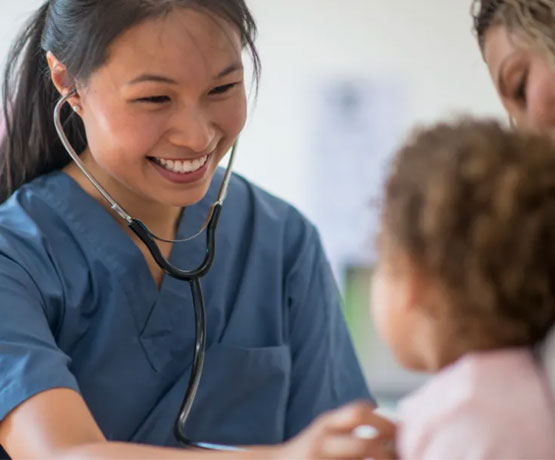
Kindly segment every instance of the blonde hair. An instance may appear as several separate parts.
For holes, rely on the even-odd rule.
[[[480,46],[483,52],[485,41],[485,36],[491,27],[499,25],[506,27],[511,32],[520,33],[533,46],[543,52],[551,63],[555,63],[555,0],[473,0],[472,7],[472,14],[474,21],[474,28]]]

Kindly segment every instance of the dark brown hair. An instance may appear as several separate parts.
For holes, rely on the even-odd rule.
[[[255,79],[257,83],[260,72],[260,62],[254,42],[257,30],[254,19],[243,0],[50,0],[43,4],[31,19],[12,46],[8,59],[3,82],[3,104],[6,132],[0,145],[0,203],[4,201],[20,186],[38,176],[63,167],[69,162],[69,157],[62,147],[53,125],[53,110],[59,95],[51,80],[45,55],[50,50],[67,68],[72,77],[83,82],[106,61],[109,46],[118,36],[131,27],[143,21],[169,14],[176,7],[192,8],[218,16],[233,25],[239,31],[244,47],[248,48],[253,59]],[[78,117],[73,116],[67,105],[63,108],[62,117],[69,140],[78,152],[84,150],[86,143],[84,128]]]
[[[464,120],[454,124],[441,124],[418,133],[397,155],[387,184],[383,221],[384,237],[406,254],[419,267],[439,281],[446,290],[450,303],[450,312],[460,324],[479,324],[479,332],[498,346],[516,346],[532,344],[543,337],[555,321],[555,148],[550,140],[534,135],[511,132],[492,121],[479,122]]]

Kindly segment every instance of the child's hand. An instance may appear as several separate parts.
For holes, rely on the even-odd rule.
[[[371,405],[364,403],[355,403],[322,415],[315,420],[309,427],[295,438],[276,450],[277,458],[306,460],[311,459],[347,459],[351,460],[372,458],[377,459],[396,459],[395,444],[396,427],[394,423],[375,413]],[[376,435],[370,439],[361,438],[355,434],[355,430],[362,425],[374,427]]]

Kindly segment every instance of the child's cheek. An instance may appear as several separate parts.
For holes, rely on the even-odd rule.
[[[378,269],[372,278],[371,282],[370,303],[371,314],[374,322],[379,334],[385,339],[387,339],[388,331],[387,322],[387,303],[388,305],[387,283],[379,269]]]

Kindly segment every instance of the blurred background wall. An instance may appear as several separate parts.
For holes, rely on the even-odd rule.
[[[345,310],[369,383],[380,400],[392,404],[423,379],[400,370],[373,330],[367,307],[368,278],[374,262],[371,240],[376,228],[378,208],[368,204],[377,201],[389,157],[413,127],[462,114],[499,117],[503,115],[471,31],[470,0],[248,0],[260,29],[258,45],[263,64],[262,80],[257,100],[252,100],[250,118],[241,140],[237,171],[277,195],[291,202],[318,224],[345,299]],[[0,56],[4,60],[11,39],[28,14],[42,2],[38,0],[0,0]]]

